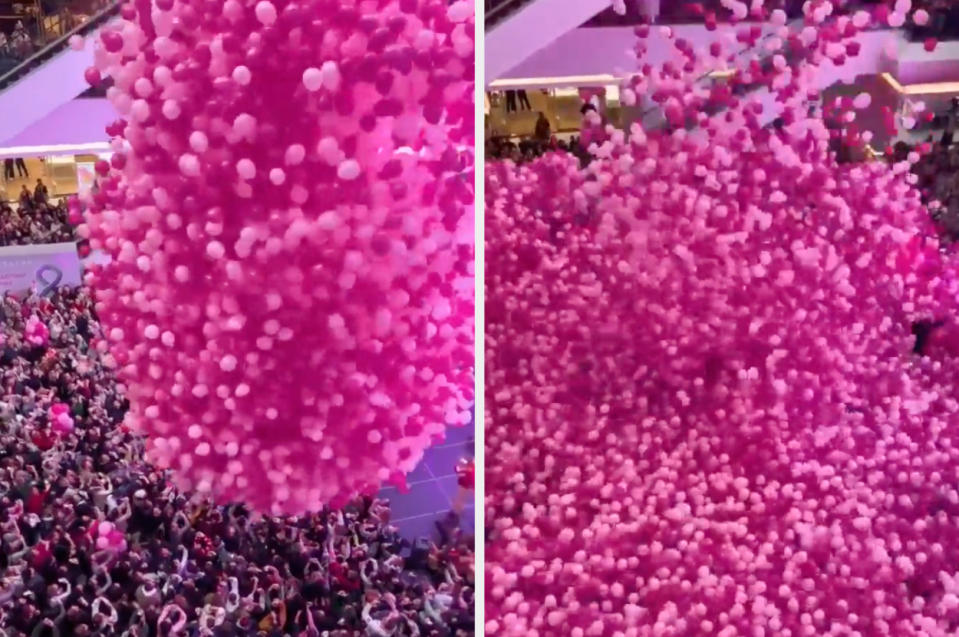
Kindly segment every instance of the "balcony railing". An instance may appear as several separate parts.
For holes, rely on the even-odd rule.
[[[69,38],[74,35],[84,35],[93,31],[119,12],[119,0],[37,0],[31,5],[13,5],[19,8],[18,12],[0,16],[0,89],[4,88],[67,47]]]
[[[485,6],[485,28],[489,29],[507,18],[525,6],[536,0],[484,0]]]

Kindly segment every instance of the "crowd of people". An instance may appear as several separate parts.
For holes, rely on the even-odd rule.
[[[391,524],[387,502],[364,496],[341,510],[326,510],[285,518],[258,516],[239,503],[223,507],[176,490],[165,473],[144,462],[143,438],[122,425],[128,405],[110,368],[91,296],[86,289],[61,288],[48,297],[4,295],[0,301],[0,635],[38,637],[100,635],[159,637],[186,635],[440,636],[473,634],[473,539],[456,528],[446,530],[442,543],[406,541]],[[1,206],[2,244],[55,241],[71,237],[65,205],[34,201],[27,210]]]
[[[932,136],[925,142],[929,150],[921,155],[912,168],[918,180],[916,184],[922,194],[925,203],[930,206],[931,213],[945,238],[951,241],[959,240],[959,146],[936,140]],[[905,159],[915,148],[901,142],[895,148],[895,158]]]
[[[17,205],[0,201],[0,245],[24,245],[36,243],[55,243],[73,241],[77,239],[74,226],[69,223],[69,213],[65,199],[47,200],[45,193],[39,198],[25,190],[26,196],[22,193]]]
[[[516,141],[508,137],[492,137],[486,140],[485,155],[487,160],[503,160],[508,159],[517,164],[529,162],[549,152],[559,152],[572,154],[583,159],[588,155],[581,144],[578,137],[574,136],[567,141],[554,137],[544,140],[534,137],[524,137]]]
[[[13,69],[39,51],[85,22],[92,16],[116,1],[114,0],[42,0],[36,3],[25,3],[19,14],[3,16],[7,19],[0,19],[0,76]]]

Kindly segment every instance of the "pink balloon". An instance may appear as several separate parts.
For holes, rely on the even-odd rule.
[[[102,79],[100,73],[96,68],[91,67],[85,70],[84,77],[85,81],[92,86],[97,86],[101,83]]]
[[[28,318],[25,327],[25,332],[26,340],[32,344],[37,345],[45,345],[49,339],[49,330],[45,324],[37,317],[33,315]]]
[[[959,624],[959,535],[954,532],[959,505],[959,246],[941,239],[911,169],[925,175],[922,145],[902,158],[891,148],[889,161],[853,161],[866,137],[854,110],[875,104],[868,96],[824,100],[821,91],[836,81],[833,66],[875,34],[858,35],[829,14],[851,3],[809,1],[805,18],[789,28],[789,73],[745,56],[730,60],[738,75],[766,89],[734,96],[728,86],[705,87],[701,76],[726,60],[694,54],[688,68],[645,60],[652,110],[627,133],[615,129],[599,111],[584,116],[580,156],[552,150],[532,161],[489,161],[485,173],[485,393],[486,635],[629,635],[952,635]],[[878,104],[878,124],[894,129],[898,113]],[[742,3],[722,1],[724,14],[742,15]]]

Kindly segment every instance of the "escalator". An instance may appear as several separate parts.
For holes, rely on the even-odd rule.
[[[28,40],[23,41],[26,47],[8,46],[0,51],[0,117],[0,142],[12,137],[89,88],[83,77],[83,71],[93,63],[92,37],[106,24],[118,18],[120,3],[116,0],[96,0],[90,13],[81,16],[67,14],[44,16],[45,22],[42,29],[33,29]],[[69,41],[76,34],[88,40],[83,51],[75,51],[69,47]]]

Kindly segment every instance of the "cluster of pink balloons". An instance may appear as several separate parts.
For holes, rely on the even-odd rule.
[[[846,19],[837,39],[820,35],[834,27],[831,2],[811,1],[798,38],[783,25],[795,63],[774,64],[762,80],[777,98],[782,126],[762,126],[763,103],[703,89],[696,80],[711,62],[726,59],[727,48],[704,57],[675,39],[675,58],[689,60],[645,72],[624,88],[654,95],[675,127],[670,131],[595,129],[588,167],[566,155],[550,154],[530,164],[490,163],[486,179],[486,522],[486,632],[498,635],[640,636],[647,635],[793,636],[954,635],[959,628],[959,390],[957,254],[940,243],[909,171],[918,153],[899,163],[837,164],[829,140],[848,134],[809,114],[818,61],[853,50],[855,34],[882,16]],[[867,105],[866,97],[831,106],[839,115]],[[703,115],[710,99],[723,101],[719,115]],[[913,333],[923,326],[929,336],[919,348]]]
[[[49,407],[48,416],[50,420],[51,426],[54,430],[60,434],[67,434],[74,430],[74,421],[70,413],[70,406],[64,403],[56,402]]]
[[[102,29],[94,43],[96,66],[86,74],[91,83],[113,78],[106,95],[123,118],[109,128],[115,154],[96,165],[100,190],[89,199],[82,234],[114,260],[90,276],[115,366],[131,401],[130,424],[149,434],[148,453],[160,466],[173,468],[178,485],[228,501],[241,499],[262,512],[298,512],[375,490],[385,481],[400,482],[448,426],[469,423],[473,378],[473,4],[467,0],[260,0],[202,3],[170,0],[123,5],[121,20]]]
[[[49,329],[44,322],[35,315],[31,315],[26,321],[24,329],[24,335],[27,341],[34,345],[45,345],[49,339]]]
[[[94,521],[91,525],[88,532],[95,541],[96,547],[100,550],[104,550],[118,553],[126,550],[127,544],[124,533],[117,528],[112,522],[104,521]]]

